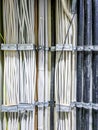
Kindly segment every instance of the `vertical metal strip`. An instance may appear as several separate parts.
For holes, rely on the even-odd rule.
[[[84,76],[83,96],[83,101],[87,103],[90,102],[90,84],[91,80],[90,82],[91,78],[90,80],[91,74],[91,52],[84,52],[84,62],[83,66]],[[85,11],[84,14],[85,12],[84,17],[85,18],[84,21],[85,21],[84,24],[84,45],[91,45],[92,43],[92,2],[91,0],[88,0],[84,1],[84,7]],[[84,117],[83,124],[84,130],[89,130],[89,118],[90,120],[89,116],[89,112],[91,111],[87,110],[84,109],[83,112],[83,119]]]
[[[93,62],[92,60],[93,66],[93,103],[98,103],[98,52],[94,52],[96,53],[93,53]],[[98,45],[98,0],[93,0],[93,34],[92,32],[93,36],[93,45]],[[93,115],[92,113],[93,119],[93,130],[97,130],[98,128],[98,112],[94,110],[93,111]]]
[[[50,97],[50,101],[54,102],[54,94],[55,90],[54,92],[55,86],[54,88],[55,84],[55,52],[52,52],[51,55],[51,82]],[[55,5],[56,1],[54,0],[55,1],[51,0],[51,45],[54,46],[55,44],[55,7],[56,3]],[[50,108],[50,130],[54,130],[54,105],[51,105]]]
[[[78,52],[77,55],[77,101],[79,102],[83,101],[83,52]],[[79,0],[77,4],[77,8],[78,20],[78,25],[77,23],[78,28],[77,39],[78,37],[77,41],[78,41],[77,43],[79,46],[83,46],[84,44],[84,0]],[[81,108],[77,108],[77,114],[76,112],[77,118],[77,130],[82,130],[83,128],[82,124],[83,120],[82,115],[82,110]]]

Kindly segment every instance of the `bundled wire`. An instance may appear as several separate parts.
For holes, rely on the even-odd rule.
[[[5,51],[4,54],[4,78],[3,95],[3,104],[6,105],[11,105],[18,104],[19,102],[19,59],[18,52],[13,52]],[[6,43],[13,43],[18,42],[18,35],[17,20],[15,20],[15,12],[14,3],[11,1],[5,1],[7,0],[3,1],[3,22],[4,32],[4,36],[6,33],[5,41],[6,39]],[[3,128],[4,130],[8,129],[12,130],[10,129],[17,129],[18,125],[18,118],[16,113],[12,114],[14,113],[9,113],[8,120],[6,115],[4,112],[4,119]],[[15,127],[17,128],[14,128]]]
[[[77,55],[77,102],[83,102],[83,77],[84,79],[83,72],[83,59],[84,55],[83,57],[83,52],[78,52]],[[78,27],[77,33],[78,31],[77,36],[77,41],[78,41],[77,45],[82,46],[84,45],[84,0],[81,0],[77,2],[78,7],[77,12],[78,22],[77,27],[78,25],[77,29]],[[78,108],[80,109],[77,108],[77,114],[76,112],[77,117],[76,115],[77,119],[77,128],[75,129],[81,130],[79,129],[83,129],[82,123],[80,122],[83,122],[82,109]]]
[[[49,58],[50,60],[50,55],[47,50],[46,52],[43,48],[43,50],[39,50],[38,55],[38,102],[48,102],[50,99],[50,73],[49,71],[50,67],[50,63]],[[39,22],[38,35],[38,39],[39,43],[38,46],[41,47],[49,47],[49,45],[51,42],[50,32],[49,32],[51,27],[50,18],[50,8],[51,2],[47,0],[39,0],[39,4],[38,2],[39,8]],[[49,130],[50,125],[49,121],[50,119],[49,114],[50,116],[49,112],[49,108],[43,108],[45,107],[41,108],[39,106],[38,111],[38,130]]]
[[[0,106],[2,103],[2,98],[3,94],[2,93],[3,79],[3,55],[1,51],[0,52]],[[4,41],[4,39],[2,35],[2,30],[3,32],[2,27],[2,23],[3,25],[2,20],[2,4],[0,0],[0,10],[1,8],[0,13],[0,42]],[[0,111],[0,130],[2,130],[2,113]]]
[[[24,51],[22,52],[16,51],[8,52],[10,51],[5,51],[4,54],[4,76],[3,103],[5,105],[12,105],[22,103],[34,103],[35,92],[36,80],[36,59],[35,52],[33,51]],[[28,0],[30,1],[24,0],[17,1],[15,0],[3,0],[3,16],[4,32],[6,43],[28,43],[26,44],[30,43],[34,44],[35,43],[34,26],[34,0]],[[5,114],[4,118],[4,122],[3,129],[11,130],[15,129],[15,130],[19,129],[23,130],[26,129],[30,129],[28,130],[34,129],[34,110],[33,112],[29,112],[21,114],[21,118],[20,115],[17,113],[9,113]]]
[[[44,85],[45,81],[45,76],[44,71],[45,73],[44,62],[45,62],[44,51],[42,50],[43,51],[39,51],[38,58],[39,56],[38,63],[38,101],[40,102],[44,102],[44,97],[45,83]],[[44,46],[44,26],[45,22],[44,13],[44,9],[45,1],[43,0],[41,1],[39,1],[39,33],[38,31],[39,37],[38,36],[39,42],[39,46]],[[39,108],[38,111],[38,128],[39,130],[43,130],[44,128],[44,108]]]
[[[93,62],[92,67],[93,72],[92,75],[92,99],[93,103],[98,103],[98,52],[93,52],[92,59],[92,64]],[[98,47],[98,36],[97,38],[98,30],[98,0],[93,0],[92,3],[92,8],[93,6],[92,10],[93,8],[92,12],[93,10],[92,15],[93,22],[92,20],[93,23],[92,26],[92,41],[93,45],[97,45]],[[94,110],[93,109],[92,118],[93,118],[92,123],[92,130],[94,130],[98,129],[98,111]]]
[[[57,19],[57,23],[56,25],[57,31],[56,36],[57,34],[57,43],[63,43],[62,46],[62,52],[57,52],[56,57],[56,61],[55,78],[55,86],[56,102],[59,104],[67,105],[69,106],[71,102],[76,100],[76,96],[75,98],[76,93],[75,90],[76,90],[75,86],[76,87],[75,77],[76,73],[75,62],[75,53],[70,52],[63,52],[64,45],[68,45],[72,44],[72,46],[75,46],[76,42],[76,31],[75,27],[76,27],[75,23],[76,17],[70,13],[70,1],[66,1],[62,0],[63,1],[58,0],[57,3],[57,11],[56,9],[57,16],[56,14]],[[67,129],[69,130],[76,129],[75,122],[75,112],[69,113],[71,112],[66,113],[62,112],[59,112],[57,116],[57,118],[56,129],[60,129],[62,130]]]

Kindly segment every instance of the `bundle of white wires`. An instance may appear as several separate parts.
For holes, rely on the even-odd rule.
[[[4,51],[4,75],[3,98],[3,105],[12,105],[22,103],[34,103],[35,96],[36,80],[36,56],[35,51]],[[30,43],[33,44],[35,43],[35,32],[34,28],[35,22],[34,24],[35,19],[34,0],[3,0],[3,23],[4,31],[5,43],[26,44]],[[61,52],[56,52],[56,57],[55,80],[55,87],[56,103],[65,105],[69,106],[71,102],[75,101],[76,97],[75,86],[76,88],[75,79],[76,74],[75,65],[75,52],[67,51],[69,52],[63,52],[61,58],[60,57]],[[66,41],[66,44],[70,45],[75,46],[76,42],[76,24],[75,26],[76,20],[75,16],[69,31],[68,36],[65,41],[65,38],[67,34],[68,29],[71,23],[72,15],[70,11],[70,0],[56,0],[56,43],[61,43],[62,46]],[[50,60],[50,54],[44,50],[39,50],[38,55],[38,95],[38,102],[46,102],[50,100],[50,67],[51,69]],[[39,44],[38,45],[43,47],[47,47],[51,45],[51,16],[51,0],[39,0],[38,7],[39,12],[39,16],[38,21],[39,25],[35,25],[38,26],[38,40]],[[3,124],[3,130],[19,130],[17,129],[26,130],[35,130],[34,123],[35,125],[35,110],[32,112],[24,112],[20,114],[18,113],[4,113]],[[75,130],[75,120],[74,111],[70,112],[65,112],[58,114],[57,112],[55,121],[56,121],[56,129],[61,130]],[[49,130],[49,124],[50,126],[49,119],[49,108],[39,107],[38,110],[38,130]]]
[[[61,54],[61,52],[57,52],[56,55],[56,60],[55,77],[55,91],[56,103],[59,104],[69,106],[71,102],[75,101],[76,99],[76,91],[75,93],[76,88],[75,79],[76,75],[75,60],[75,52],[67,51]],[[70,45],[75,46],[76,42],[76,24],[75,26],[76,20],[76,15],[74,18],[72,22],[72,24],[71,21],[73,16],[70,11],[71,11],[71,6],[70,0],[57,0],[56,3],[56,43],[60,43],[62,45],[62,49],[64,45]],[[56,124],[56,129],[59,130],[75,130],[75,112],[61,112],[57,114],[56,115],[56,120],[55,118]],[[66,36],[68,32],[68,36],[66,38]],[[70,29],[69,29],[69,25],[70,27]],[[70,26],[71,23],[72,25]],[[69,32],[67,31],[69,30]]]
[[[50,99],[50,70],[49,71],[50,67],[50,63],[49,58],[50,60],[50,54],[47,52],[43,50],[40,50],[38,53],[38,101],[41,102],[48,102]],[[39,35],[38,39],[39,43],[38,45],[42,47],[48,47],[50,44],[51,38],[49,37],[51,37],[49,33],[50,33],[51,24],[50,20],[51,21],[50,17],[51,1],[49,0],[39,0],[39,24],[38,35]],[[50,121],[49,114],[50,116],[49,112],[49,108],[40,108],[39,106],[38,111],[38,130],[47,130],[51,129],[49,127],[50,123],[48,122]]]
[[[4,105],[12,105],[22,103],[34,103],[35,92],[36,82],[36,60],[35,51],[5,51],[4,54],[4,87],[3,92],[4,96],[3,97],[3,101]],[[20,43],[25,44],[29,44],[27,43],[33,44],[35,43],[34,26],[34,0],[19,0],[21,1],[15,0],[3,0],[3,16],[4,32],[6,43],[13,43],[17,44]],[[19,130],[17,129],[26,130],[34,130],[34,111],[32,112],[22,113],[21,116],[17,113],[10,113],[4,114],[4,121],[3,130]]]

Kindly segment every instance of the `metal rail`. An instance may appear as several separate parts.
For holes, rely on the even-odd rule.
[[[83,108],[89,110],[93,109],[94,110],[98,111],[98,104],[92,103],[77,102],[71,102],[69,105],[65,104],[67,105],[63,104],[57,104],[54,102],[49,101],[47,102],[42,102],[28,103],[21,103],[14,105],[1,105],[0,108],[0,112],[16,112],[21,111],[21,112],[25,111],[23,112],[28,111],[32,111],[36,108],[35,107],[41,108],[45,107],[46,108],[51,106],[52,104],[55,108],[56,106],[56,111],[59,112],[70,112],[75,108]]]
[[[92,45],[78,46],[72,46],[72,44],[65,44],[63,47],[63,44],[58,44],[55,46],[48,47],[42,46],[37,46],[34,44],[1,44],[0,50],[5,51],[18,51],[16,50],[22,51],[26,50],[30,51],[28,50],[43,51],[52,51],[50,52],[59,51],[77,51],[75,52],[82,51],[87,51],[85,52],[94,51],[98,51],[98,45]]]

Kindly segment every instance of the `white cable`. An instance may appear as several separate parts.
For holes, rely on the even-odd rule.
[[[25,103],[34,103],[35,92],[36,80],[36,57],[35,52],[31,51],[15,52],[14,51],[10,52],[6,51],[4,54],[4,88],[5,86],[4,93],[4,104],[7,105],[19,104],[20,102]],[[3,0],[3,19],[4,33],[6,41],[6,43],[35,43],[34,26],[34,0],[30,0],[28,1],[24,0],[20,0],[19,2],[15,0]],[[9,115],[8,122],[6,120],[5,122],[6,118],[4,115],[4,130],[6,129],[6,123],[8,123],[8,130],[17,130],[17,129],[19,125],[18,121],[18,117],[14,112],[12,115],[12,113]],[[27,129],[32,130],[30,129],[34,129],[34,125],[31,124],[34,123],[34,112],[28,112],[29,116],[28,115],[26,120],[24,117],[21,119],[21,130]],[[24,33],[25,31],[25,35]],[[20,73],[19,71],[20,69]],[[20,100],[19,98],[20,96]]]
[[[75,94],[73,94],[75,89],[75,59],[75,55],[76,54],[72,55],[72,52],[63,52],[62,56],[59,63],[58,64],[60,53],[57,52],[56,57],[56,63],[55,80],[55,84],[56,90],[55,88],[56,97],[56,101],[61,104],[70,105],[71,101],[75,100]],[[56,17],[58,17],[57,26],[57,36],[58,38],[57,43],[64,43],[65,37],[67,33],[68,28],[71,23],[72,15],[69,10],[70,10],[70,0],[67,1],[63,0],[58,0],[57,3],[58,3],[57,6],[58,11]],[[73,126],[75,122],[73,124],[73,113],[71,117],[71,113],[66,113],[64,119],[62,113],[60,113],[60,118],[58,114],[58,124],[56,130],[58,127],[58,130],[63,130],[64,128],[63,122],[65,122],[66,130],[72,130],[76,128]],[[74,23],[76,21],[73,21],[72,25],[69,31],[68,36],[66,39],[66,44],[71,44],[75,45],[75,39],[76,31],[75,27],[76,27]],[[59,94],[59,99],[58,97]],[[72,123],[72,128],[71,126]],[[58,75],[59,73],[59,77]]]

